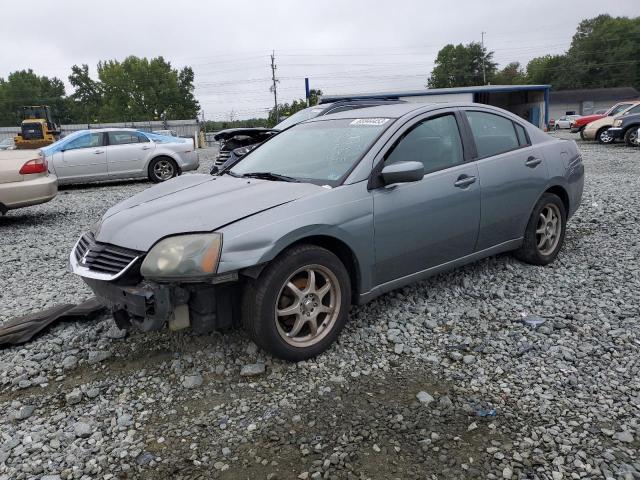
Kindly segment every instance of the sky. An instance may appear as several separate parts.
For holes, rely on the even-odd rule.
[[[278,102],[287,102],[304,97],[304,78],[309,77],[311,86],[329,94],[407,90],[424,88],[438,50],[445,45],[481,41],[482,31],[486,48],[494,52],[494,60],[503,66],[514,60],[524,64],[533,57],[565,52],[579,21],[604,13],[616,16],[640,16],[640,0],[624,0],[565,2],[542,0],[437,0],[316,0],[224,1],[111,0],[107,2],[30,0],[26,17],[24,1],[3,3],[0,36],[0,78],[15,70],[31,68],[40,75],[55,76],[67,83],[67,93],[73,92],[67,78],[72,65],[86,63],[95,78],[97,61],[113,59],[121,60],[130,55],[145,57],[162,56],[178,69],[189,64],[195,71],[195,94],[207,119],[235,119],[264,116],[272,106],[270,55],[275,51]],[[30,29],[18,21],[10,18],[29,19]]]

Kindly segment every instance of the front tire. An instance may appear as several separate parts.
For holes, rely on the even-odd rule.
[[[596,137],[598,143],[603,144],[610,144],[614,142],[615,138],[608,133],[608,128],[610,127],[604,127],[597,132]]]
[[[584,133],[584,129],[579,130],[580,137],[584,142],[585,138]]]
[[[626,145],[631,147],[635,147],[639,145],[638,140],[638,128],[637,126],[629,129],[625,132],[624,139]]]
[[[526,228],[522,246],[515,252],[515,256],[522,261],[534,265],[546,265],[554,261],[563,245],[566,228],[567,213],[563,202],[557,195],[550,193],[544,193],[536,204]]]
[[[351,284],[348,272],[339,258],[331,252],[318,246],[303,244],[287,250],[270,263],[255,281],[250,282],[245,289],[243,303],[243,325],[255,343],[275,356],[291,361],[300,361],[314,357],[323,352],[335,341],[346,322],[351,301]]]
[[[154,183],[160,183],[173,178],[178,175],[178,167],[175,161],[169,157],[156,157],[150,163],[148,169],[148,176],[150,181]]]

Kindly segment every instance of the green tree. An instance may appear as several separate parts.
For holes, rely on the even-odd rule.
[[[310,89],[309,94],[309,106],[313,106],[317,105],[319,101],[319,96],[320,98],[323,94],[322,90],[318,89]]]
[[[30,69],[11,72],[6,79],[0,78],[0,126],[18,126],[21,121],[21,107],[27,105],[50,105],[54,118],[60,121],[67,121],[69,117],[65,96],[65,88],[63,82],[55,77],[51,78],[44,76],[39,76]]]
[[[556,79],[564,73],[563,70],[566,72],[567,59],[565,55],[544,55],[546,56],[537,57],[528,62],[526,69],[527,83],[532,84],[552,84],[556,88]]]
[[[519,62],[511,62],[503,68],[495,73],[491,81],[492,84],[497,85],[515,85],[527,83],[527,77]]]
[[[527,78],[529,83],[541,83],[550,84],[557,90],[565,89],[634,86],[640,88],[640,18],[614,17],[606,15],[599,16],[581,21],[572,39],[570,47],[565,55],[548,55],[532,59],[527,66]]]
[[[294,100],[291,104],[287,103],[278,104],[278,116],[280,121],[308,107],[305,99],[297,99],[299,100]],[[269,113],[268,118],[269,124],[272,126],[278,123],[276,120],[274,109],[272,108]],[[315,96],[315,103],[311,104],[317,104],[318,98],[318,93]]]
[[[101,121],[125,121],[193,118],[197,116],[200,107],[193,94],[194,72],[189,66],[179,71],[172,68],[170,63],[159,57],[150,60],[131,56],[121,62],[114,60],[98,63],[98,75],[103,93],[102,105],[100,111]]]
[[[68,78],[75,90],[73,94],[68,97],[70,109],[75,120],[90,123],[99,121],[99,114],[103,101],[103,91],[101,83],[94,80],[90,77],[88,65],[84,64],[80,66],[73,65],[71,74]]]
[[[432,88],[440,88],[483,85],[483,59],[484,61],[484,71],[486,80],[489,81],[495,74],[497,65],[493,60],[493,52],[488,52],[480,43],[472,42],[465,46],[461,44],[456,45],[448,44],[439,51],[435,61],[435,65],[428,80],[427,87]]]

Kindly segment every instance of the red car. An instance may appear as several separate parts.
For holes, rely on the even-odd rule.
[[[580,133],[582,139],[584,139],[583,135],[583,131],[587,124],[605,117],[608,116],[612,116],[616,115],[621,111],[628,106],[628,102],[621,102],[614,105],[608,110],[601,114],[595,114],[591,115],[583,116],[574,121],[571,125],[570,133]]]

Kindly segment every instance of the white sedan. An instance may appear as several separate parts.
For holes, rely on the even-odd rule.
[[[571,128],[571,124],[577,119],[581,117],[581,115],[565,115],[556,120],[555,123],[554,128],[555,130],[564,129],[569,129]]]
[[[164,136],[132,129],[116,128],[97,129],[77,131],[50,145],[41,149],[41,154],[47,159],[50,171],[57,176],[59,184],[63,184],[131,178],[147,178],[156,183],[170,179],[183,172],[198,169],[199,161],[193,139]]]

